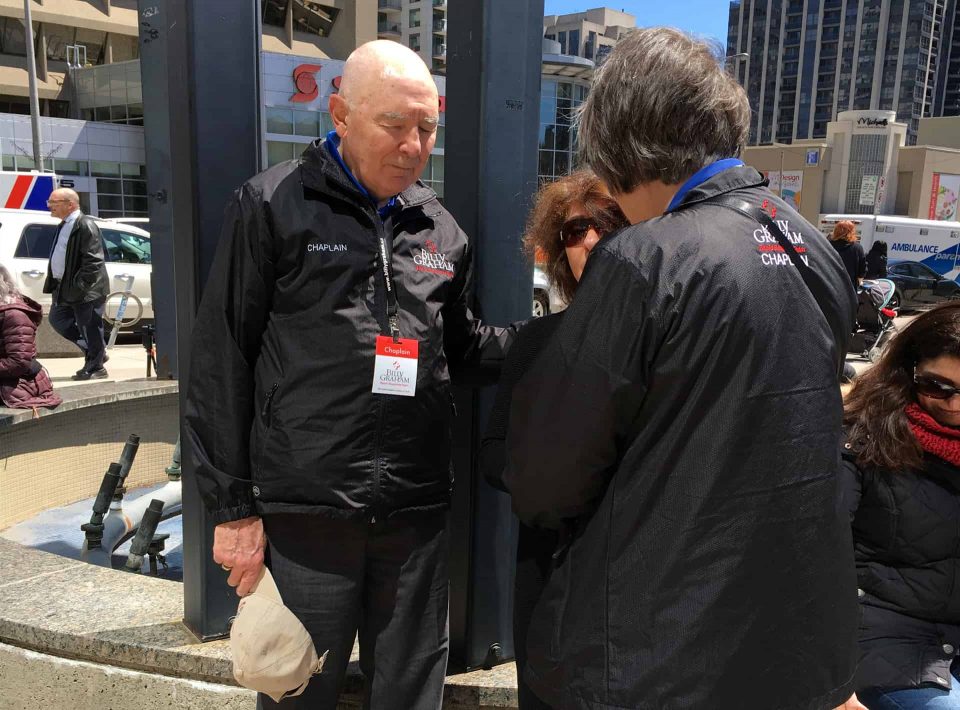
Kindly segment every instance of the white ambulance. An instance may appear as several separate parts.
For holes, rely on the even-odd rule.
[[[935,221],[892,216],[821,214],[819,226],[822,232],[829,237],[836,223],[843,220],[855,222],[864,251],[869,251],[875,241],[884,241],[887,245],[888,263],[905,261],[922,263],[946,279],[957,281],[960,274],[960,222]]]

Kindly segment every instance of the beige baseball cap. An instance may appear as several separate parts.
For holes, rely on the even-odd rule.
[[[293,613],[284,605],[275,582],[265,565],[262,574],[249,595],[241,599],[230,632],[230,644],[232,653],[234,677],[241,686],[266,694],[276,702],[303,693],[312,676],[322,671],[328,650],[319,659],[309,633]]]

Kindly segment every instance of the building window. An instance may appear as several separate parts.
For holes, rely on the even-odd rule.
[[[261,0],[262,18],[263,24],[278,27],[285,28],[287,13],[291,10],[294,30],[323,37],[328,37],[340,11],[331,5],[309,0]]]
[[[419,33],[415,34],[411,34],[408,39],[408,42],[410,49],[416,52],[419,52],[421,48],[421,38]]]
[[[2,26],[0,26],[0,53],[18,56],[26,56],[25,43],[25,28],[18,19],[6,17],[2,19]]]
[[[137,164],[91,161],[90,166],[91,177],[96,178],[98,217],[147,216],[147,197],[145,167]]]
[[[560,54],[566,54],[566,49],[567,33],[564,31],[557,33],[557,40],[560,45]]]
[[[580,30],[571,30],[569,34],[569,39],[568,54],[579,56],[580,54]]]
[[[588,37],[584,47],[584,57],[592,60],[594,56],[596,44],[597,34],[596,32],[590,31],[588,33]]]
[[[586,87],[580,85],[553,79],[544,79],[542,83],[542,91],[540,115],[538,176],[541,183],[552,181],[567,174],[577,163],[576,129],[573,123],[573,116],[586,97],[587,91]]]
[[[409,9],[409,28],[415,28],[420,27],[421,22],[420,19],[420,8]]]

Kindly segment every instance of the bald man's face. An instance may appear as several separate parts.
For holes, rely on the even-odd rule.
[[[47,206],[50,211],[52,216],[62,220],[66,219],[77,207],[76,203],[69,194],[55,190],[51,194],[47,201]]]
[[[423,172],[435,143],[439,116],[437,91],[433,81],[393,76],[364,86],[350,96],[350,106],[340,95],[331,96],[330,109],[337,131],[341,138],[341,150],[345,161],[361,184],[380,202],[389,199],[414,184]]]

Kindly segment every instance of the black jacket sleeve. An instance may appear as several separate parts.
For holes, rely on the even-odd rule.
[[[105,270],[103,243],[100,229],[95,220],[83,214],[78,220],[77,235],[80,251],[78,268],[74,275],[74,286],[81,294],[88,294],[96,288]]]
[[[636,435],[640,408],[646,391],[645,368],[658,328],[650,310],[650,289],[630,264],[613,255],[601,252],[592,255],[575,299],[557,333],[515,388],[511,409],[504,482],[512,496],[514,510],[523,521],[533,526],[559,528],[565,520],[587,514],[596,506],[621,459],[623,445]]]
[[[227,208],[220,240],[194,327],[184,427],[201,496],[214,521],[220,523],[255,515],[248,444],[254,413],[254,371],[271,306],[273,287],[273,248],[271,235],[261,198],[245,186],[237,192]]]
[[[473,275],[473,245],[468,241],[467,249],[451,284],[451,298],[443,308],[444,344],[454,384],[480,386],[496,383],[503,359],[517,331],[514,326],[504,328],[485,325],[474,314],[469,305]]]
[[[506,441],[509,428],[509,416],[514,387],[521,377],[526,373],[561,321],[562,312],[530,320],[518,330],[503,364],[494,401],[478,454],[478,468],[490,485],[502,491],[507,490],[503,482],[503,473],[506,457]]]

